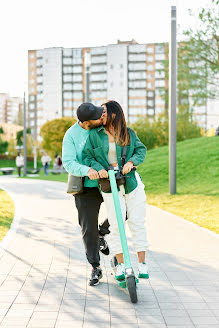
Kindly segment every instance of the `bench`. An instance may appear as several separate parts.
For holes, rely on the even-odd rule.
[[[5,168],[1,168],[0,170],[3,174],[4,175],[12,175],[15,169],[11,167],[7,167]]]
[[[27,169],[27,174],[38,174],[40,172],[41,168],[37,168],[39,169]]]

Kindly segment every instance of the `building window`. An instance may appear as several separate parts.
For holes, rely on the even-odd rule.
[[[154,48],[150,47],[147,48],[147,53],[151,53],[150,54],[154,53]]]
[[[63,103],[65,108],[66,107],[72,107],[72,103],[73,105],[72,101],[65,101]]]
[[[129,90],[129,96],[132,97],[146,97],[146,88],[145,90],[143,89],[141,90]]]
[[[82,66],[73,66],[72,70],[74,74],[75,73],[82,73]]]
[[[128,67],[130,71],[131,70],[135,71],[138,70],[146,70],[146,62],[142,63],[129,63]]]
[[[63,55],[66,56],[72,56],[72,49],[65,48],[64,50],[63,48]]]
[[[72,70],[72,66],[67,66],[63,67],[63,72],[66,73],[72,73],[73,69]]]
[[[163,80],[156,80],[155,82],[155,86],[158,87],[165,87],[165,81]]]
[[[129,57],[129,61],[146,61],[146,54],[130,54]]]
[[[66,99],[72,99],[72,92],[66,92],[63,94],[63,98]]]
[[[164,69],[164,63],[160,62],[156,62],[155,66],[157,71],[157,69]]]
[[[158,78],[165,78],[165,72],[163,71],[155,71],[155,77]]]
[[[76,83],[78,84],[73,84],[73,90],[79,91],[77,90],[82,90],[82,84],[80,83]]]
[[[63,86],[63,90],[72,90],[73,89],[73,85],[70,83],[64,83]]]
[[[156,60],[165,60],[165,54],[156,54],[155,57]]]
[[[101,73],[106,71],[107,70],[107,66],[105,65],[91,65],[91,72],[101,72]]]
[[[72,75],[64,75],[63,77],[63,81],[66,82],[72,82],[73,78]]]
[[[76,57],[73,57],[73,64],[77,64],[75,65],[80,64],[82,64],[82,58],[78,57],[74,58]]]
[[[81,82],[82,80],[82,75],[76,74],[78,75],[73,75],[73,82]]]
[[[105,55],[101,56],[91,56],[91,63],[95,63],[93,64],[98,63],[104,63],[108,60],[107,59]]]
[[[153,89],[153,83],[152,82],[148,82],[147,84],[147,88],[152,89]]]
[[[154,65],[148,65],[147,68],[147,70],[151,71],[154,70]]]
[[[73,96],[74,99],[78,99],[83,97],[83,93],[79,91],[74,91]]]
[[[154,93],[150,91],[147,93],[148,98],[149,97],[154,97]]]

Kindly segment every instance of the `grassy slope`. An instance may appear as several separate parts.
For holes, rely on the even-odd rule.
[[[177,195],[171,196],[168,193],[169,188],[168,175],[168,160],[169,152],[167,146],[152,150],[147,153],[147,159],[138,169],[146,186],[146,191],[148,198],[148,203],[162,208],[219,233],[219,137],[212,137],[210,138],[203,138],[187,140],[177,144]]]
[[[8,231],[14,217],[14,204],[12,200],[6,192],[0,189],[0,241],[1,241]]]

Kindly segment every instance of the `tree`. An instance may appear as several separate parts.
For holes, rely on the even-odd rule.
[[[178,121],[183,123],[195,121],[197,116],[198,111],[202,115],[207,115],[207,100],[219,98],[219,0],[211,0],[211,5],[207,8],[201,9],[197,18],[198,26],[197,30],[190,29],[183,32],[185,40],[178,44],[177,57],[178,61],[177,74],[177,99]],[[165,112],[168,113],[168,100],[169,102],[168,90],[161,89],[160,92],[161,97],[165,100]],[[168,81],[169,78],[169,60],[164,60],[165,76]],[[168,44],[165,48],[168,54]],[[196,16],[189,11],[191,15]]]
[[[47,122],[41,127],[40,134],[42,136],[43,140],[41,145],[43,149],[47,151],[51,156],[53,156],[57,153],[61,155],[62,145],[63,138],[65,133],[72,125],[76,123],[76,119],[72,117],[65,117],[63,118],[55,119]]]
[[[7,141],[3,141],[0,135],[0,153],[4,154],[7,150],[8,148],[8,143]],[[0,134],[4,134],[4,131],[2,127],[0,127]]]
[[[191,28],[183,32],[186,38],[189,42],[187,48],[188,57],[189,57],[191,61],[195,59],[195,63],[199,64],[197,68],[199,70],[196,72],[200,74],[199,79],[208,85],[206,98],[215,98],[219,99],[219,0],[211,0],[209,7],[203,8],[200,11],[197,18],[198,28],[195,30]],[[194,18],[196,15],[190,11],[190,16],[191,14]]]
[[[21,130],[17,132],[16,137],[17,141],[17,145],[19,146],[23,145],[23,130]],[[27,128],[26,131],[27,134],[31,134],[31,129],[29,128]]]

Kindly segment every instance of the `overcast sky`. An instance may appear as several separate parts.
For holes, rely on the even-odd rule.
[[[176,4],[177,8],[178,23],[181,30],[190,26],[194,26],[195,20],[189,16],[188,11],[189,8],[197,12],[199,8],[205,6],[210,3],[210,0],[112,0],[34,0],[6,0],[1,2],[0,7],[1,14],[0,19],[0,92],[7,92],[14,96],[22,96],[24,88],[27,88],[27,53],[28,49],[37,49],[49,47],[77,47],[98,46],[116,43],[117,39],[124,40],[131,40],[133,37],[138,43],[159,42],[169,41],[170,29],[170,6]]]

